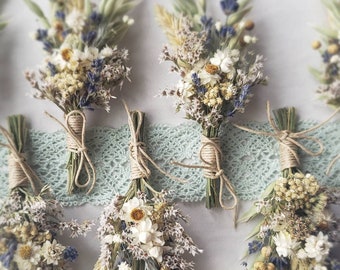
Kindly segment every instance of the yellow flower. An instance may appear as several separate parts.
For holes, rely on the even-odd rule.
[[[339,52],[339,46],[336,44],[330,44],[327,49],[328,53],[333,54],[337,54],[335,53]]]
[[[266,270],[266,266],[264,262],[256,261],[258,262],[255,262],[254,266],[254,270]]]
[[[312,48],[315,49],[319,49],[321,46],[321,42],[317,40],[315,41],[313,41],[312,44]]]
[[[23,245],[18,248],[18,253],[21,258],[27,260],[31,257],[32,251],[32,249],[30,245]]]

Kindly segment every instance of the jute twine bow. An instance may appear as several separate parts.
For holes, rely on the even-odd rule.
[[[53,119],[62,126],[65,130],[67,134],[67,138],[66,138],[68,150],[79,155],[80,159],[79,165],[76,172],[74,179],[73,180],[76,187],[82,188],[89,187],[87,193],[88,195],[94,187],[96,180],[96,174],[94,166],[87,152],[87,149],[85,145],[85,136],[86,118],[83,112],[79,110],[74,110],[65,115],[65,124],[64,124],[49,113],[45,112],[49,117]],[[83,183],[79,183],[79,178],[81,171],[84,166],[87,177],[86,181]]]
[[[140,137],[140,133],[142,129],[143,119],[143,113],[139,111],[136,111],[139,120],[135,129],[130,113],[130,112],[125,102],[123,102],[126,111],[128,116],[128,123],[130,130],[131,134],[131,138],[129,146],[129,153],[131,168],[131,180],[139,179],[144,178],[148,179],[152,173],[148,167],[148,161],[158,170],[163,174],[171,179],[184,183],[186,181],[175,176],[171,175],[158,166],[149,155],[145,152],[145,146],[144,142],[141,142],[137,139]],[[151,187],[148,185],[149,189]]]
[[[259,135],[274,137],[279,142],[280,150],[280,160],[281,170],[289,168],[297,167],[300,163],[299,157],[296,150],[300,149],[309,155],[314,156],[318,156],[324,151],[324,147],[321,141],[317,138],[308,135],[306,134],[319,128],[330,120],[336,113],[332,114],[329,118],[317,125],[311,128],[298,132],[293,132],[286,130],[280,130],[275,123],[271,115],[271,111],[269,102],[267,102],[267,116],[270,126],[273,128],[274,132],[257,131],[246,127],[232,124],[242,130]],[[298,142],[297,139],[301,139],[308,140],[313,142],[318,145],[318,150],[314,151],[309,149],[301,143]]]
[[[173,160],[173,164],[184,167],[191,168],[196,168],[203,169],[204,177],[215,180],[220,180],[219,197],[219,202],[221,207],[226,210],[235,210],[234,221],[236,220],[236,215],[238,204],[238,199],[234,188],[230,181],[224,173],[224,171],[221,166],[222,152],[219,141],[217,137],[213,138],[209,138],[205,136],[201,136],[201,146],[198,154],[201,161],[204,165],[190,165],[177,162]],[[231,195],[233,199],[231,206],[226,206],[223,201],[223,189],[224,185],[228,191]]]
[[[0,145],[9,149],[10,153],[8,162],[9,170],[9,188],[12,189],[18,187],[25,186],[29,183],[31,187],[34,194],[38,195],[40,191],[42,186],[41,182],[39,178],[32,169],[27,163],[23,153],[20,153],[17,149],[10,133],[4,128],[0,125],[0,130],[3,135],[6,139],[8,143],[0,143]]]

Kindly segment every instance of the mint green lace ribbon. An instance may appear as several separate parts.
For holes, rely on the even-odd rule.
[[[77,206],[87,203],[95,205],[106,205],[115,194],[124,194],[128,188],[130,171],[128,152],[128,143],[131,136],[127,126],[118,129],[97,127],[88,130],[86,136],[88,150],[97,172],[97,181],[92,193],[88,195],[77,193],[70,196],[66,195],[66,186],[67,178],[65,163],[67,157],[65,137],[65,133],[61,131],[50,133],[33,130],[30,130],[27,152],[28,161],[41,179],[52,188],[57,198],[66,206]],[[172,160],[189,164],[199,164],[197,155],[200,145],[200,127],[195,124],[184,124],[173,127],[162,125],[152,125],[145,128],[147,151],[156,163],[170,174],[188,181],[184,184],[167,178],[151,166],[152,174],[150,181],[152,186],[159,190],[164,189],[169,190],[174,199],[186,202],[193,202],[202,200],[205,195],[205,181],[201,169],[190,169],[171,165]],[[227,124],[222,127],[220,138],[223,155],[223,168],[226,174],[233,184],[240,199],[245,200],[252,200],[258,197],[266,186],[280,175],[278,143],[273,138],[247,133]],[[334,166],[329,177],[325,173],[328,165],[335,156],[340,153],[340,121],[334,121],[323,126],[310,134],[321,140],[325,147],[324,153],[316,158],[300,153],[302,170],[314,174],[321,184],[333,187],[340,186],[339,176],[340,170],[340,161]],[[8,173],[7,164],[8,150],[0,147],[0,199],[8,194]],[[267,123],[252,122],[245,125],[253,129],[268,131],[271,129]],[[299,123],[298,130],[307,129],[317,123],[312,121],[304,121]],[[306,141],[306,146],[312,149],[315,146]]]

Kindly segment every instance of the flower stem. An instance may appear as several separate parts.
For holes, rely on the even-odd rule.
[[[218,196],[219,192],[218,193],[219,187],[219,182],[215,180],[217,179],[206,178],[207,183],[206,184],[206,208],[210,209],[216,207],[219,200]],[[217,127],[208,127],[203,129],[203,135],[207,137],[208,138],[213,138],[218,137],[219,130],[219,126]]]
[[[8,117],[8,121],[9,131],[11,134],[16,147],[19,153],[23,153],[27,136],[27,129],[24,116],[22,115],[12,115]]]
[[[296,111],[294,107],[284,107],[286,108],[282,108],[275,110],[273,110],[274,120],[278,128],[283,131],[285,130],[291,132],[295,132],[297,123]],[[287,177],[292,174],[298,171],[298,168],[294,167],[290,168],[287,168],[282,171],[282,175],[283,177]]]

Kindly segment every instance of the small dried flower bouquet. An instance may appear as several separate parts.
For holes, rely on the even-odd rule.
[[[100,256],[94,268],[96,270],[126,270],[193,269],[193,263],[186,260],[183,256],[187,252],[193,255],[201,252],[186,233],[180,222],[185,220],[185,218],[175,205],[167,200],[167,192],[163,191],[159,192],[153,189],[148,180],[150,175],[150,171],[147,166],[147,160],[150,160],[145,153],[143,139],[144,114],[140,112],[131,112],[131,117],[129,118],[132,135],[130,146],[131,172],[131,183],[125,196],[116,196],[103,212],[100,219],[100,225],[98,230],[98,234],[101,244],[101,251]]]
[[[203,128],[201,160],[206,168],[204,172],[207,179],[206,198],[206,204],[207,208],[217,207],[218,203],[226,209],[222,201],[222,190],[224,183],[234,198],[235,202],[231,208],[235,208],[237,204],[235,192],[232,186],[223,173],[219,165],[221,157],[221,152],[218,139],[219,131],[222,122],[237,113],[244,111],[246,103],[250,101],[252,86],[264,83],[266,79],[263,73],[263,57],[250,50],[257,37],[250,34],[255,24],[251,21],[247,21],[243,18],[250,10],[247,0],[239,3],[235,0],[221,0],[221,7],[226,17],[223,21],[215,20],[206,14],[206,0],[192,0],[186,1],[174,0],[175,13],[171,13],[161,6],[157,6],[156,11],[157,20],[167,36],[171,49],[165,46],[161,57],[161,61],[168,61],[173,62],[172,71],[178,73],[182,77],[175,88],[163,92],[163,96],[175,96],[177,100],[177,110],[184,110],[187,118],[198,122]]]
[[[296,132],[296,117],[294,108],[282,108],[274,111],[275,122],[269,117],[270,122],[275,131],[274,133],[250,131],[256,133],[275,137],[279,141],[280,151],[280,160],[282,172],[282,176],[270,184],[248,212],[239,221],[245,222],[257,217],[261,220],[248,238],[256,238],[248,243],[248,254],[256,254],[255,262],[250,269],[259,270],[271,269],[284,270],[324,270],[329,269],[329,254],[332,244],[331,237],[336,230],[336,221],[332,219],[327,209],[329,198],[327,191],[320,186],[316,178],[310,173],[300,172],[297,152],[298,146],[308,153],[309,151],[295,139],[308,139],[319,144],[321,151],[309,153],[316,155],[322,152],[322,144],[316,139],[305,134],[315,128],[300,132]],[[268,115],[270,114],[268,106]]]
[[[61,207],[58,202],[52,197],[48,188],[41,185],[40,181],[26,162],[23,151],[25,142],[26,132],[24,120],[22,116],[13,116],[9,118],[11,134],[1,127],[0,128],[3,135],[7,138],[8,144],[2,143],[0,144],[10,149],[9,162],[9,181],[10,193],[8,197],[4,198],[0,201],[0,269],[32,270],[41,269],[70,269],[70,263],[74,261],[78,255],[77,250],[71,246],[65,246],[58,241],[58,234],[65,230],[70,230],[72,237],[85,234],[91,227],[91,222],[86,222],[79,224],[74,221],[68,222],[61,221],[62,215]]]
[[[134,21],[125,14],[137,4],[137,0],[102,0],[98,7],[86,0],[68,1],[51,1],[52,18],[48,19],[36,3],[30,0],[24,0],[27,4],[40,19],[45,27],[36,31],[35,38],[42,43],[47,56],[39,70],[38,76],[33,72],[26,72],[26,78],[36,90],[34,97],[40,99],[48,99],[57,105],[65,114],[65,128],[67,132],[67,145],[70,153],[67,165],[68,173],[68,182],[67,189],[68,193],[72,193],[75,187],[87,188],[89,193],[95,182],[95,170],[89,158],[84,144],[85,120],[84,109],[101,108],[110,111],[109,101],[112,97],[112,92],[114,88],[122,86],[124,79],[128,78],[131,69],[126,65],[128,54],[127,50],[121,50],[117,48],[117,44]],[[85,181],[79,181],[80,173],[83,168],[89,178]]]
[[[321,83],[317,91],[321,99],[325,100],[329,106],[340,111],[340,31],[339,33],[340,25],[340,16],[339,12],[340,8],[340,2],[335,0],[326,0],[322,1],[327,9],[329,16],[329,27],[323,28],[317,27],[316,29],[322,34],[322,43],[318,40],[314,41],[312,45],[314,49],[319,51],[323,61],[323,64],[321,70],[313,68],[310,69],[315,78]],[[331,162],[327,170],[327,174],[329,174],[336,161],[340,160],[340,154],[338,154]]]
[[[326,28],[317,27],[316,29],[322,34],[322,42],[317,40],[312,43],[313,48],[319,51],[323,61],[323,65],[321,70],[311,68],[312,74],[319,80],[321,84],[317,91],[320,95],[327,103],[329,105],[335,108],[340,108],[340,38],[339,34],[340,24],[340,16],[339,12],[340,8],[340,2],[336,0],[324,0],[323,2],[328,11],[330,26]]]

